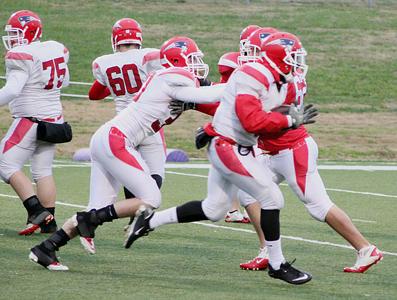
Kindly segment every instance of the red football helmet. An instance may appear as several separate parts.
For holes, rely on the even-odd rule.
[[[174,66],[175,67],[182,67],[192,73],[196,78],[203,79],[208,76],[209,69],[208,65],[204,63],[203,58],[203,53],[199,49],[196,43],[192,39],[185,37],[178,36],[170,39],[163,43],[160,49],[160,57],[162,65],[167,68]]]
[[[261,54],[261,45],[263,40],[270,35],[274,33],[278,32],[278,30],[274,28],[270,27],[263,27],[265,28],[260,28],[253,31],[246,39],[244,45],[240,45],[240,55],[238,61],[240,65],[247,62],[255,62],[261,59],[260,52]]]
[[[261,49],[261,58],[265,61],[276,71],[281,75],[290,83],[293,79],[293,75],[298,74],[303,77],[307,74],[308,67],[305,62],[305,58],[307,54],[300,41],[296,36],[290,33],[282,32],[278,32],[269,36],[262,42]]]
[[[256,30],[261,28],[260,26],[256,25],[249,25],[243,29],[240,34],[240,52],[243,46],[244,47],[245,42],[246,42],[248,37]]]
[[[113,51],[116,52],[118,45],[127,44],[135,44],[139,45],[139,49],[142,45],[142,32],[141,27],[139,23],[133,19],[129,18],[124,18],[117,21],[113,26],[112,31],[112,35],[111,39]]]
[[[9,50],[15,46],[27,45],[36,40],[40,39],[42,35],[42,26],[41,21],[38,15],[31,11],[27,10],[23,10],[15,12],[11,15],[5,27],[5,31],[7,35],[2,37],[5,48]]]

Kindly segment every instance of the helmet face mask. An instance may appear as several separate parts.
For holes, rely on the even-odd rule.
[[[200,79],[204,79],[208,76],[209,70],[209,66],[203,62],[203,55],[201,51],[199,52],[192,53],[187,56],[187,61],[186,59],[187,64],[185,68],[195,76],[196,78]]]
[[[5,28],[6,35],[2,36],[3,43],[6,49],[9,50],[17,46],[27,45],[35,41],[40,39],[42,34],[42,28],[41,21],[37,14],[27,10],[19,11],[12,14],[9,19]]]

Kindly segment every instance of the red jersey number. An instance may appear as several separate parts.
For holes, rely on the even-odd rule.
[[[64,78],[66,74],[66,68],[61,68],[60,64],[64,63],[65,62],[64,57],[59,57],[52,60],[46,61],[42,63],[43,72],[44,71],[50,68],[50,77],[48,82],[45,86],[44,89],[45,89],[49,90],[54,88],[54,80],[56,76],[57,85],[56,83],[56,88],[60,88],[62,85]]]
[[[134,64],[126,64],[121,68],[121,70],[119,66],[114,66],[107,69],[106,72],[110,86],[113,92],[117,96],[124,96],[127,92],[130,94],[134,94],[140,90],[142,83],[137,66]]]

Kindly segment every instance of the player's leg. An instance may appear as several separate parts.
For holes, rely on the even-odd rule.
[[[22,171],[23,165],[32,155],[35,150],[37,141],[36,138],[36,131],[37,125],[29,120],[24,118],[16,118],[12,124],[6,135],[1,142],[0,147],[0,176],[5,182],[10,184],[23,202],[28,214],[28,222],[33,224],[18,233],[24,235],[31,234],[38,229],[40,224],[49,222],[54,218],[42,205],[33,188],[31,181]]]
[[[264,270],[267,268],[269,260],[268,253],[265,242],[265,238],[261,227],[261,223],[260,219],[261,215],[261,207],[259,202],[244,191],[239,190],[238,197],[240,204],[244,207],[248,214],[252,224],[257,234],[259,242],[259,252],[257,256],[250,260],[240,264],[240,268],[246,270]]]
[[[152,177],[156,182],[159,189],[161,188],[165,175],[166,149],[165,141],[163,131],[162,129],[161,131],[152,136],[145,138],[140,145],[135,149],[138,151],[148,167],[150,173]],[[126,199],[130,198],[134,196],[128,189],[124,188]],[[132,223],[135,217],[131,217],[127,226],[125,226],[123,230],[128,231],[129,227]]]
[[[355,267],[345,269],[348,272],[363,272],[375,263],[382,259],[382,255],[375,246],[371,245],[362,235],[345,212],[334,204],[329,198],[322,180],[318,172],[317,165],[318,148],[314,140],[310,137],[301,143],[282,157],[276,157],[272,161],[272,166],[279,169],[284,175],[290,187],[295,193],[304,203],[309,213],[318,221],[325,222],[350,243],[358,252],[358,257]]]
[[[178,206],[169,208],[155,213],[144,221],[145,230],[149,231],[166,224],[185,223],[204,220],[218,221],[224,217],[231,204],[230,200],[235,196],[236,188],[231,185],[215,168],[211,167],[209,172],[208,183],[207,187],[208,191],[206,199],[202,201],[190,201]],[[134,241],[142,235],[140,235],[132,241]]]
[[[52,174],[52,166],[55,150],[55,145],[49,143],[38,141],[37,146],[31,160],[31,170],[32,178],[36,185],[37,195],[40,200],[41,204],[54,216],[53,220],[47,224],[40,225],[41,233],[51,233],[57,231],[57,225],[55,219],[56,186],[55,181]]]
[[[272,181],[272,172],[266,167],[259,165],[252,152],[246,149],[232,145],[226,141],[215,138],[212,142],[213,147],[209,147],[211,162],[226,174],[229,181],[248,194],[259,201],[261,205],[261,227],[265,237],[265,241],[269,252],[269,276],[280,279],[292,284],[302,284],[311,280],[311,275],[307,273],[299,271],[286,262],[281,249],[279,213],[284,204],[284,200],[281,192],[277,185]]]

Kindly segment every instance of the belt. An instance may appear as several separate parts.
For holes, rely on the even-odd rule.
[[[23,117],[30,120],[33,122],[38,123],[39,121],[50,122],[55,122],[59,120],[64,116],[61,115],[55,118],[49,118],[39,119],[35,117]]]
[[[288,150],[294,150],[298,149],[306,144],[306,138],[304,138],[303,141],[301,140],[293,145],[292,147],[287,148],[279,150],[266,152],[267,151],[263,151],[264,153],[269,155],[272,156],[279,154],[281,152]]]

